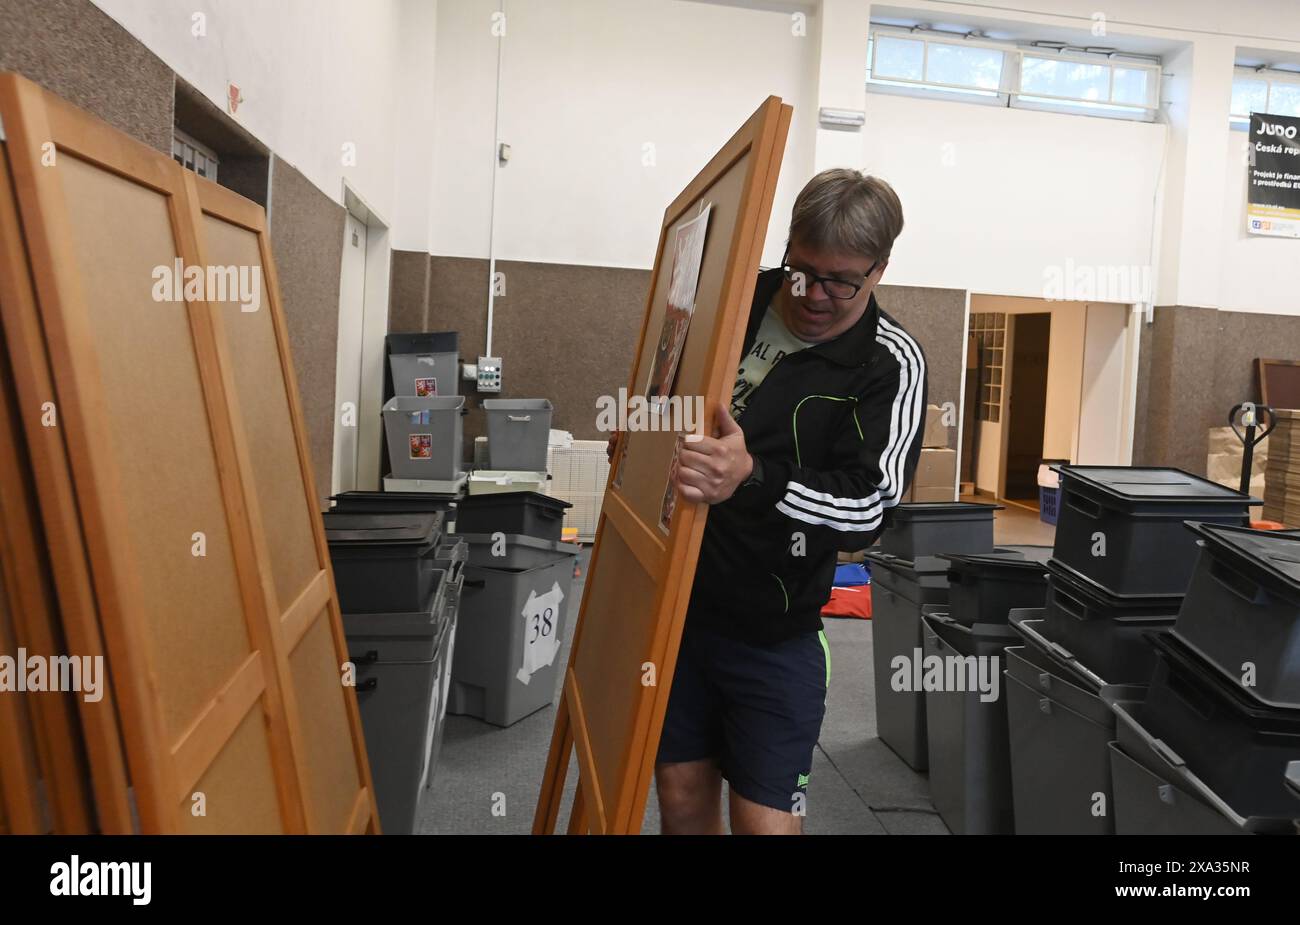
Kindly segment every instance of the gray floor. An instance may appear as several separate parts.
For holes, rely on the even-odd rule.
[[[868,620],[826,619],[826,633],[831,647],[832,673],[827,711],[810,777],[805,830],[808,834],[947,834],[948,830],[929,801],[927,777],[912,770],[876,737],[872,661],[872,625]],[[504,730],[468,717],[449,716],[440,760],[429,796],[425,799],[417,831],[428,834],[523,834],[530,833],[556,711],[550,706]],[[998,513],[995,535],[997,543],[1052,543],[1052,529],[1040,523],[1032,512],[1010,508]],[[642,833],[657,833],[660,822],[652,787]],[[575,580],[566,629],[571,629],[582,590],[582,580]],[[571,767],[561,819],[566,821],[577,775]],[[568,664],[568,630],[558,662]],[[585,578],[589,550],[584,549],[580,560]],[[557,673],[557,701],[562,670]]]

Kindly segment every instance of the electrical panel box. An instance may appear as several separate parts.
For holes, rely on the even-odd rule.
[[[502,374],[502,358],[488,357],[479,357],[477,364],[477,388],[479,392],[492,392],[497,393],[501,392]]]

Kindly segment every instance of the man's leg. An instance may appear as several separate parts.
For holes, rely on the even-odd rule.
[[[721,776],[716,759],[702,760],[656,764],[655,774],[661,821],[661,835],[725,835],[721,807]]]
[[[801,835],[803,830],[802,821],[803,817],[787,810],[778,810],[749,800],[739,794],[733,789],[729,788],[729,807],[732,833],[736,835]]]
[[[728,782],[732,832],[736,834],[801,834],[807,807],[807,790],[812,761],[826,707],[829,677],[829,651],[820,632],[808,632],[773,646],[761,646],[733,643],[727,659],[719,659],[719,686],[723,693],[723,723],[726,746],[722,770]]]

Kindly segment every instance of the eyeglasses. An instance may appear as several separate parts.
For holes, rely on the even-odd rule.
[[[857,295],[864,284],[831,277],[818,276],[801,269],[794,268],[787,263],[789,248],[788,245],[782,257],[781,266],[784,277],[792,282],[801,281],[805,284],[805,292],[820,281],[828,297],[835,300],[849,300]],[[881,263],[877,259],[863,276],[864,280],[870,277]]]

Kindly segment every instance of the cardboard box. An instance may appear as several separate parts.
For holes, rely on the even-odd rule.
[[[922,448],[912,484],[916,489],[941,487],[955,491],[957,453],[954,449]]]
[[[949,448],[948,432],[950,428],[943,423],[943,411],[939,405],[927,405],[926,412],[922,447],[927,448]]]
[[[1235,453],[1240,460],[1244,449],[1243,445],[1230,426],[1212,428],[1208,429],[1208,453],[1212,455],[1219,453]],[[1257,444],[1254,451],[1255,459],[1266,457],[1271,436]]]
[[[918,502],[952,502],[956,500],[954,487],[943,487],[921,488],[914,489],[911,501]]]

